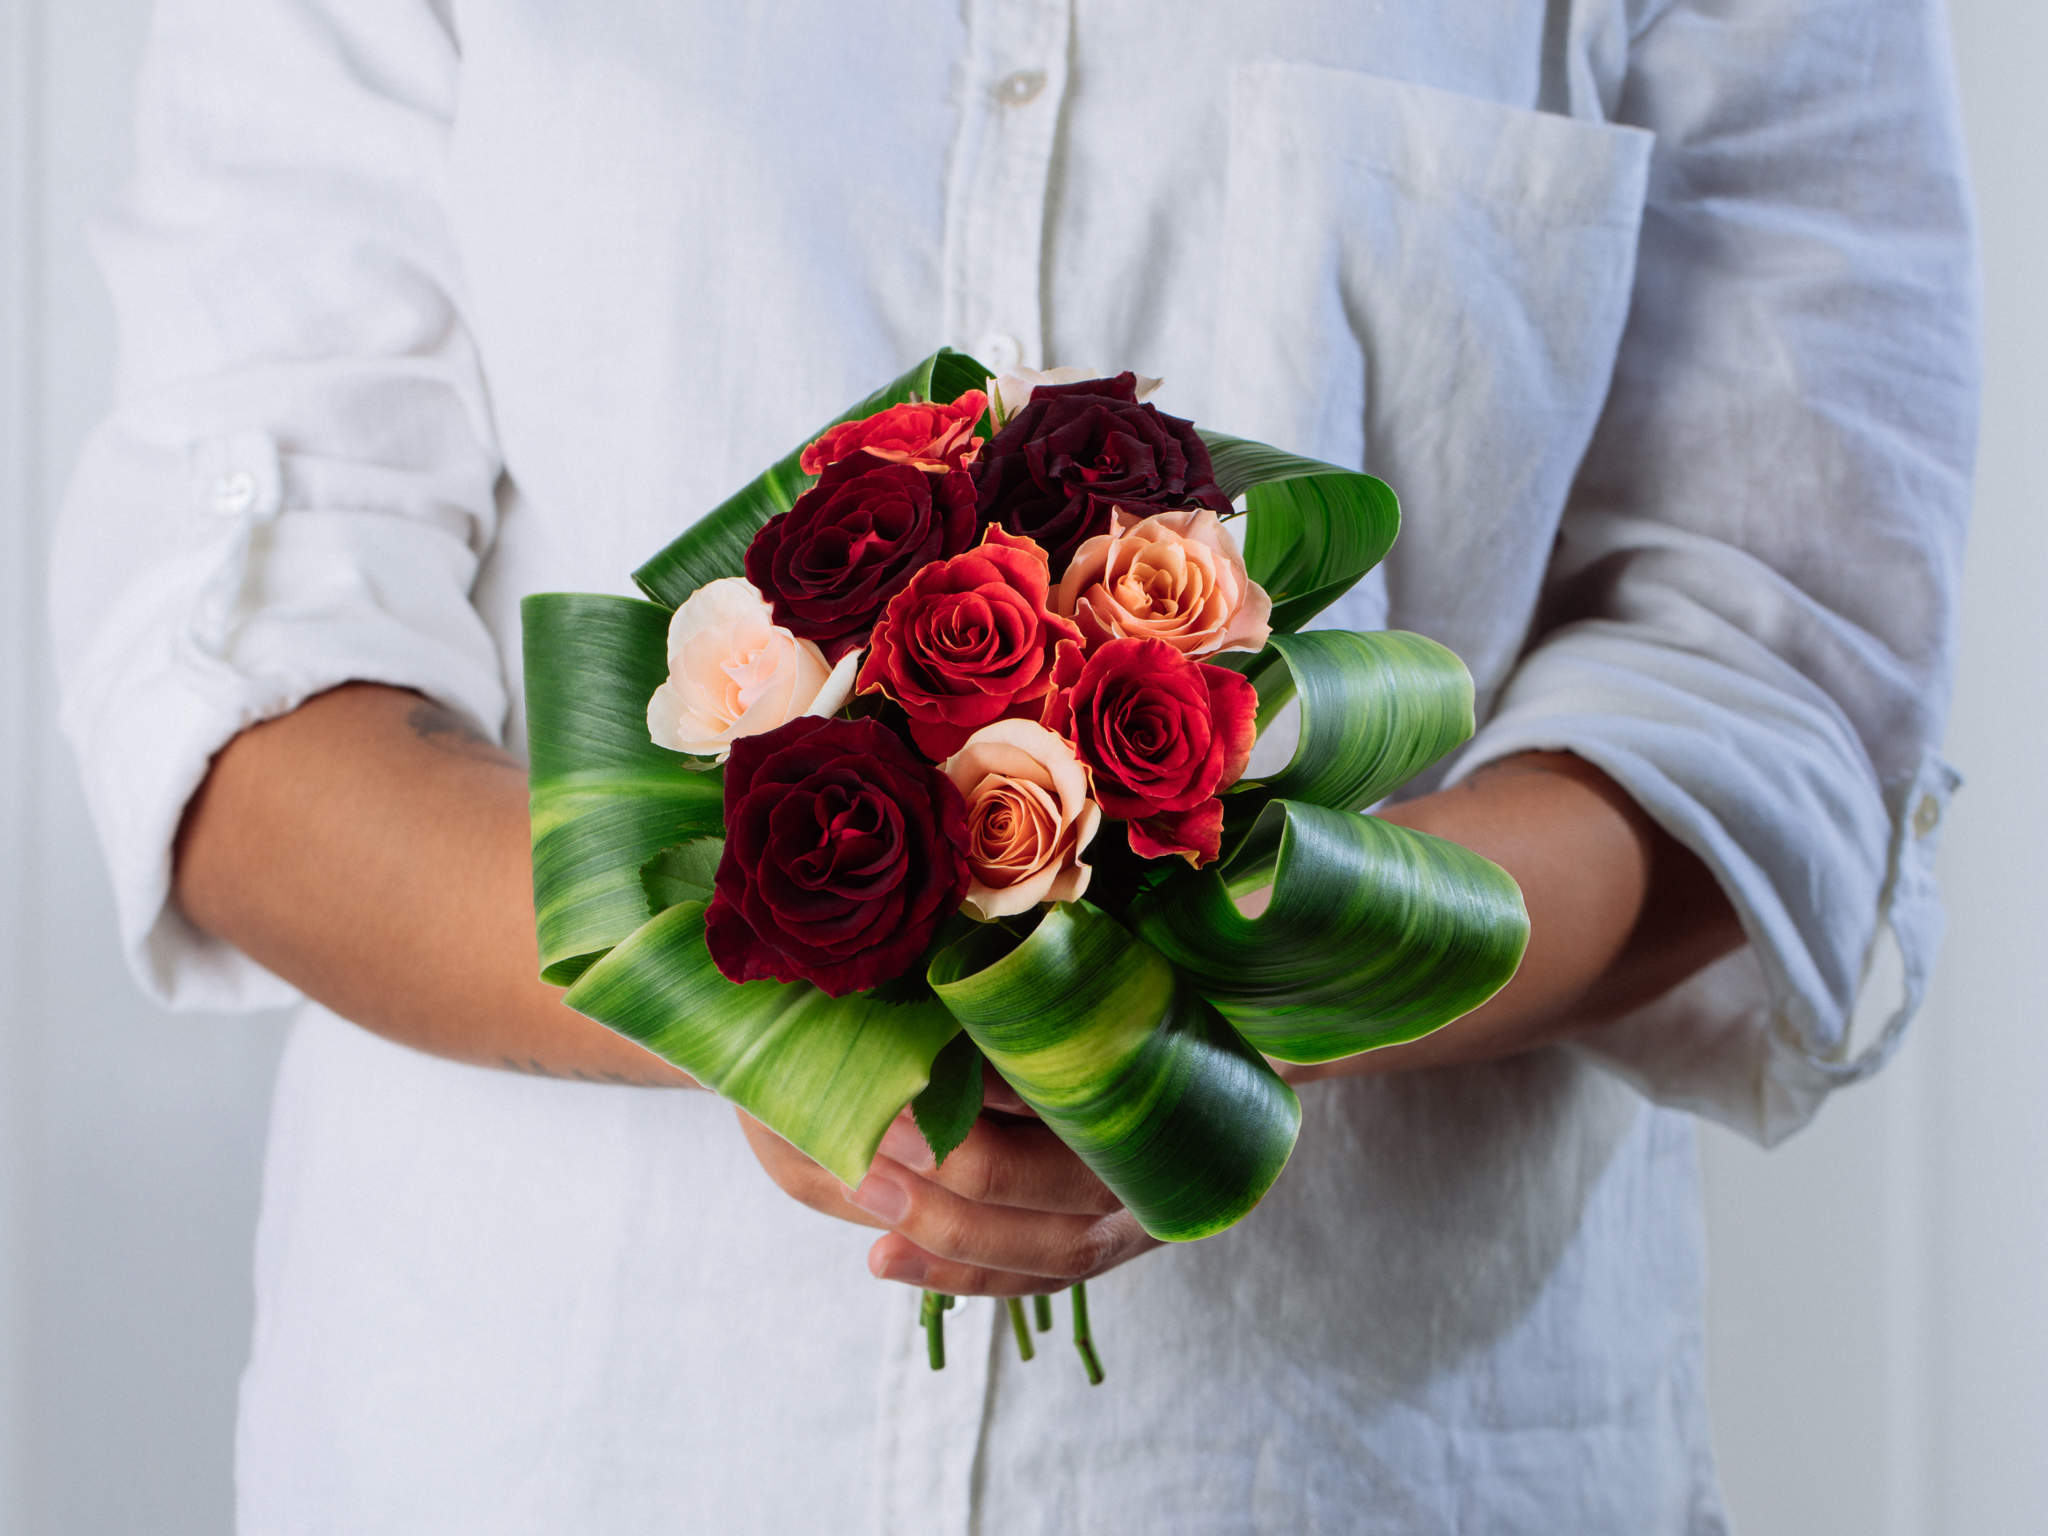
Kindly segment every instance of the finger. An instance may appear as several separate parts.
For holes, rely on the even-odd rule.
[[[995,1070],[990,1066],[985,1068],[983,1101],[986,1108],[1006,1113],[1035,1118],[1037,1114]]]
[[[970,1201],[1031,1211],[1100,1216],[1121,1208],[1121,1202],[1051,1130],[1036,1121],[977,1120],[967,1136],[939,1166],[913,1120],[906,1114],[893,1123],[880,1145],[882,1155]]]
[[[1160,1244],[1141,1230],[1134,1219],[1126,1212],[1098,1220],[1098,1260],[1085,1271],[1050,1278],[990,1264],[961,1261],[930,1252],[899,1233],[881,1237],[870,1249],[869,1266],[875,1277],[950,1295],[1004,1297],[1043,1294],[1095,1277]]]
[[[1093,1273],[1107,1262],[1114,1240],[1122,1234],[1111,1216],[1057,1214],[975,1202],[883,1159],[878,1159],[854,1199],[928,1255],[969,1265],[1033,1275],[1064,1282]]]
[[[839,1179],[743,1110],[736,1113],[751,1150],[774,1183],[798,1202],[820,1213],[866,1227],[887,1229],[889,1223],[856,1202]]]

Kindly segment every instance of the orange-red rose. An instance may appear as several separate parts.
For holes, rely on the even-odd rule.
[[[814,475],[862,450],[884,461],[904,463],[933,474],[967,467],[973,463],[984,441],[972,431],[988,405],[984,392],[971,389],[951,403],[909,402],[889,407],[868,417],[835,425],[808,446],[799,459],[803,473]]]
[[[974,730],[1006,715],[1032,715],[1050,687],[1055,648],[1063,641],[1078,645],[1081,635],[1074,622],[1051,611],[1049,570],[1044,552],[1032,541],[991,526],[979,547],[919,570],[895,597],[874,629],[856,687],[862,693],[882,691],[906,710],[917,746],[936,761],[950,757]]]
[[[1062,645],[1042,722],[1074,743],[1081,760],[1090,766],[1097,800],[1105,815],[1127,819],[1129,846],[1143,858],[1179,854],[1197,866],[1213,861],[1220,852],[1222,809],[1218,793],[1242,775],[1255,737],[1256,694],[1244,676],[1215,665],[1193,661],[1164,641],[1146,637],[1108,640],[1084,658],[1079,644]]]

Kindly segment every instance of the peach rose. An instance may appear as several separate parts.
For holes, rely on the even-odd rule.
[[[774,623],[770,605],[744,577],[714,580],[699,588],[674,612],[668,632],[669,677],[650,698],[646,719],[654,743],[681,752],[724,760],[734,739],[772,730],[801,715],[830,716],[848,699],[862,655],[857,649],[831,668],[817,645]]]
[[[985,920],[1021,913],[1040,902],[1077,900],[1087,889],[1092,869],[1079,858],[1099,827],[1100,811],[1092,796],[1090,775],[1068,742],[1039,723],[1006,718],[980,728],[940,767],[966,799],[969,831],[968,859],[972,880],[963,903],[972,915]]]
[[[1242,556],[1214,509],[1193,506],[1137,518],[1118,508],[1112,532],[1087,539],[1079,547],[1054,596],[1053,610],[1074,619],[1091,646],[1112,638],[1156,638],[1192,658],[1227,650],[1259,650],[1270,636],[1271,601],[1267,593],[1249,578]]]

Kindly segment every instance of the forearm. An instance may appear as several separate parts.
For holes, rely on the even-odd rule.
[[[290,714],[246,731],[221,751],[184,817],[176,853],[174,896],[194,924],[233,944],[319,1002],[385,1038],[458,1061],[567,1078],[688,1087],[691,1080],[650,1053],[561,1005],[559,991],[539,983],[529,872],[526,781],[522,768],[459,716],[410,692],[354,683],[316,697]]]
[[[1420,1041],[1289,1073],[1294,1080],[1482,1060],[1528,1049],[1648,1002],[1742,942],[1741,930],[1727,899],[1700,860],[1656,825],[1614,781],[1585,761],[1563,753],[1531,753],[1504,760],[1449,789],[1385,810],[1382,818],[1460,843],[1501,865],[1520,883],[1530,916],[1530,942],[1517,976],[1485,1006]]]

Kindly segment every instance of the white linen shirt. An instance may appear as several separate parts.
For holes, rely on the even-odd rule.
[[[277,1005],[291,990],[168,904],[169,844],[211,754],[239,730],[350,678],[418,688],[521,742],[517,600],[531,590],[628,590],[632,567],[834,412],[943,342],[996,365],[1082,363],[1164,376],[1163,408],[1387,478],[1406,508],[1394,554],[1330,621],[1417,629],[1455,648],[1474,672],[1482,727],[1451,773],[1527,748],[1569,748],[1605,769],[1715,871],[1750,942],[1665,999],[1564,1047],[1486,1066],[1310,1084],[1295,1162],[1260,1210],[1226,1236],[1145,1256],[1092,1288],[1109,1384],[1090,1391],[1063,1345],[1020,1367],[995,1306],[962,1304],[944,1374],[924,1369],[909,1291],[866,1278],[863,1233],[801,1210],[767,1183],[716,1099],[534,1080],[415,1055],[306,1004],[297,1014],[275,1097],[237,1457],[245,1532],[1035,1531],[1719,1531],[1702,1393],[1693,1109],[1773,1141],[1883,1059],[1918,1001],[1940,926],[1929,857],[1953,774],[1939,757],[1976,400],[1972,247],[1943,28],[1934,0],[1532,0],[1424,5],[1086,0],[678,5],[666,0],[161,0],[142,83],[134,183],[93,232],[123,337],[115,410],[89,443],[62,511],[53,583],[65,710],[142,984],[180,1008]],[[1903,956],[1904,994],[1874,1045],[1852,1048],[1846,1026],[1882,930]]]

